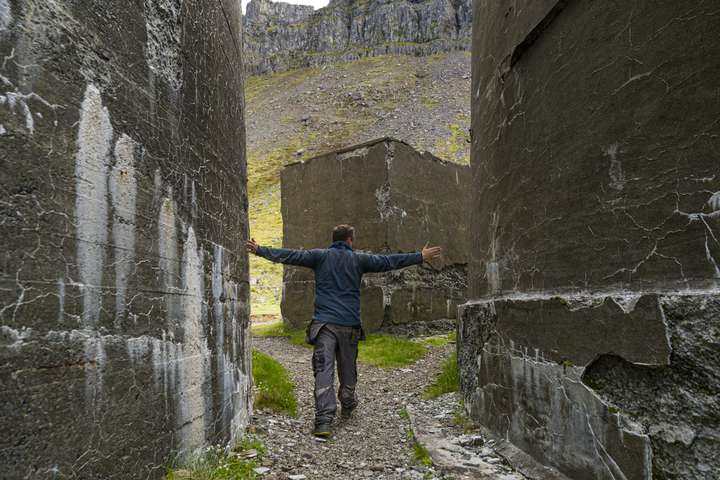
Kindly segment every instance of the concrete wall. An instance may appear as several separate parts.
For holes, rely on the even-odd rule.
[[[716,453],[720,448],[720,357],[711,353],[720,343],[720,267],[720,181],[717,158],[719,141],[720,16],[710,3],[702,1],[675,2],[507,1],[475,0],[473,50],[472,237],[469,282],[472,301],[461,308],[459,351],[466,405],[473,416],[542,463],[553,466],[572,479],[712,478],[720,468]]]
[[[467,167],[444,162],[426,153],[418,153],[406,144],[390,139],[381,139],[288,166],[282,173],[282,208],[284,228],[284,246],[290,248],[324,248],[330,244],[334,225],[348,222],[356,227],[356,249],[377,253],[416,252],[427,242],[445,247],[444,259],[433,267],[413,267],[399,272],[365,275],[362,293],[362,318],[365,329],[393,328],[416,322],[424,323],[455,318],[457,305],[464,300],[467,255],[466,212],[469,172]],[[285,267],[282,309],[284,320],[293,327],[305,326],[312,317],[314,297],[313,272],[306,269]]]
[[[250,350],[248,344],[248,266],[242,243],[247,233],[240,2],[192,0],[147,0],[130,4],[118,1],[0,0],[0,274],[0,462],[3,478],[161,478],[170,453],[231,440],[247,424],[250,405]]]

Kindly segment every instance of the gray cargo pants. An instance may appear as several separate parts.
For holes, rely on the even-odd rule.
[[[357,380],[357,363],[358,343],[362,336],[362,329],[358,327],[352,327],[321,323],[313,321],[307,328],[307,341],[314,346],[312,363],[315,380],[314,396],[315,398],[316,424],[332,422],[336,412],[336,401],[334,389],[335,365],[337,360],[339,383],[339,389],[337,394],[343,409],[353,410],[357,405],[355,391]]]

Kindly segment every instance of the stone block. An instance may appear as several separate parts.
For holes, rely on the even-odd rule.
[[[702,0],[635,5],[619,2],[475,0],[473,26],[471,251],[468,279],[470,302],[460,308],[458,356],[465,402],[471,416],[542,463],[573,479],[713,478],[720,469],[717,458],[720,423],[718,419],[718,355],[709,356],[709,345],[717,346],[717,295],[720,278],[720,185],[716,158],[720,140],[715,93],[720,64],[706,60],[720,56],[720,20]]]
[[[432,267],[412,267],[405,272],[365,276],[363,295],[372,295],[373,300],[363,299],[362,319],[368,331],[415,321],[423,322],[455,317],[455,305],[464,301],[465,281],[465,265],[468,254],[466,207],[469,196],[469,167],[444,162],[426,153],[420,153],[403,143],[387,137],[287,166],[282,173],[282,207],[284,231],[284,246],[288,248],[322,248],[330,245],[332,228],[340,223],[350,223],[356,227],[355,249],[381,254],[418,251],[426,242],[443,246],[445,252],[443,260]],[[306,324],[313,299],[307,293],[305,282],[311,279],[312,272],[294,267],[285,267],[284,290],[289,299],[282,302],[283,317],[290,326]],[[433,294],[429,297],[414,296],[415,300],[409,301],[414,289]]]

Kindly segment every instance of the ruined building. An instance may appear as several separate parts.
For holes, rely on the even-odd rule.
[[[461,308],[459,357],[466,408],[474,418],[532,458],[572,479],[712,479],[720,472],[720,166],[720,95],[720,16],[714,3],[701,1],[635,3],[631,2],[476,0],[474,14],[472,112],[473,118],[471,231],[469,290],[472,299]]]
[[[312,7],[268,0],[251,0],[247,6],[247,12],[243,19],[245,35],[246,68],[252,74],[262,74],[309,66],[321,65],[334,62],[355,60],[362,57],[391,54],[426,55],[452,50],[465,50],[470,46],[471,0],[427,0],[419,2],[412,0],[331,0],[327,6],[316,11]]]
[[[247,424],[249,413],[250,364],[248,340],[248,266],[242,243],[247,234],[240,2],[196,0],[148,0],[140,2],[0,0],[0,286],[0,477],[5,478],[161,478],[171,455],[207,444],[228,443]]]
[[[443,263],[412,267],[401,271],[364,275],[361,302],[362,321],[366,330],[420,328],[451,324],[456,315],[457,305],[463,302],[466,285],[467,239],[467,222],[465,216],[470,180],[468,167],[445,162],[427,153],[419,153],[403,142],[388,138],[384,138],[290,165],[282,172],[282,209],[284,229],[284,248],[325,248],[330,244],[333,226],[343,223],[352,223],[356,228],[355,248],[374,253],[394,253],[418,251],[427,242],[445,247]],[[313,272],[308,269],[286,266],[284,272],[284,290],[281,308],[284,321],[292,327],[303,327],[312,319],[314,296]],[[420,322],[425,325],[409,325]]]

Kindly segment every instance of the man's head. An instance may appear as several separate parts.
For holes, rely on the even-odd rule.
[[[354,227],[346,224],[342,224],[335,227],[334,226],[332,238],[333,242],[344,241],[352,246],[354,239],[354,234],[355,232]]]

